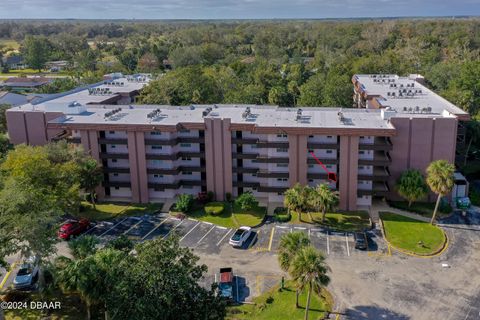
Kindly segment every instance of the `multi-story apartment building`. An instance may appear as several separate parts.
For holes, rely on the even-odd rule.
[[[115,100],[126,105],[92,104],[89,100],[97,101],[96,89],[81,90],[32,105],[21,106],[7,110],[8,129],[12,142],[38,144],[65,137],[74,143],[78,143],[103,165],[105,176],[104,183],[98,190],[99,196],[141,202],[161,201],[182,193],[196,194],[201,191],[213,191],[220,201],[229,193],[235,196],[249,190],[266,202],[282,202],[284,190],[296,183],[313,186],[325,182],[340,192],[340,209],[353,210],[360,206],[370,205],[373,197],[395,197],[393,186],[400,173],[409,167],[424,170],[430,161],[437,159],[454,160],[458,122],[468,120],[468,114],[438,96],[413,79],[394,76],[360,75],[354,77],[354,99],[360,108],[283,108],[271,106],[237,105],[199,105],[183,107],[130,105],[128,100],[144,85],[137,80],[125,80],[124,87],[116,86],[113,94],[130,98]],[[102,88],[112,85],[108,83],[98,86]]]

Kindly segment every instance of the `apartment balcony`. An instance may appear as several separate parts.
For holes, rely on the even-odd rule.
[[[335,165],[333,164],[338,164],[338,158],[319,158],[320,161],[324,164],[330,164]],[[307,160],[307,164],[313,164],[318,165],[318,162],[313,158],[308,158]]]
[[[258,155],[257,153],[233,153],[232,156],[233,159],[248,159],[252,160],[257,159]]]
[[[161,140],[163,139],[158,139],[146,138],[145,140],[145,144],[148,145],[157,145],[170,146],[174,146],[181,143],[204,143],[204,137],[176,137],[178,138],[167,139]]]
[[[129,188],[131,187],[131,183],[126,181],[104,181],[103,184],[104,187],[116,187]]]
[[[252,173],[254,174],[258,172],[260,170],[257,168],[253,168],[237,167],[233,167],[232,170],[233,173],[239,173],[244,174],[242,173],[252,174]]]
[[[325,171],[324,173],[307,173],[307,178],[310,179],[319,179],[326,180],[328,179],[328,175]]]
[[[236,144],[240,145],[247,144],[257,144],[259,141],[259,139],[255,138],[231,138],[232,144]]]
[[[265,156],[261,155],[263,156],[257,156],[256,159],[258,163],[289,163],[289,158],[287,157],[273,157]]]
[[[99,138],[98,141],[99,144],[104,144],[121,145],[126,145],[128,144],[128,140],[125,138]]]
[[[129,157],[128,153],[113,153],[101,152],[100,154],[100,158],[103,159],[128,159]]]
[[[81,143],[81,138],[79,137],[67,137],[65,140],[68,142],[66,143],[79,144]]]
[[[288,188],[288,187],[270,186],[259,186],[257,189],[258,192],[275,193],[282,193],[289,189]]]
[[[388,180],[390,176],[390,171],[389,173],[388,168],[382,167],[374,167],[373,172],[372,174],[359,173],[358,176],[358,180],[377,181],[386,181]]]
[[[372,189],[368,190],[357,190],[357,195],[360,196],[366,195],[375,196],[382,196],[380,197],[387,196],[390,191],[390,189],[387,182],[374,182],[372,186]]]
[[[259,170],[257,174],[257,177],[262,178],[289,178],[289,173],[287,172],[275,172],[263,170]]]
[[[129,168],[115,167],[103,167],[103,172],[106,173],[130,173],[130,169]]]
[[[334,150],[339,149],[339,144],[335,143],[317,142],[308,142],[307,144],[307,148],[310,149],[330,149]]]
[[[177,166],[179,167],[169,168],[147,168],[147,173],[150,174],[156,174],[173,175],[177,175],[181,173],[182,172],[205,172],[205,168],[203,167],[189,166]]]
[[[183,157],[192,158],[204,158],[205,154],[204,152],[190,152],[180,151],[182,152],[178,152],[170,154],[157,154],[147,153],[146,155],[146,159],[149,160],[169,160],[173,161]]]
[[[148,188],[161,189],[159,190],[170,189],[178,189],[182,186],[206,186],[206,182],[201,180],[179,180],[179,181],[171,183],[151,182],[148,183]]]
[[[386,166],[390,165],[392,160],[390,156],[387,152],[381,151],[375,151],[374,154],[373,159],[359,159],[358,162],[359,165],[367,165],[382,166]]]
[[[393,149],[393,146],[390,140],[386,137],[375,137],[373,143],[360,143],[359,146],[359,150],[372,150],[389,151]]]
[[[258,188],[260,185],[260,183],[258,182],[239,181],[238,181],[233,181],[233,186],[236,187],[254,188]]]

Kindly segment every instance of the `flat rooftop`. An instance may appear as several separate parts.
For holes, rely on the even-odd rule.
[[[233,124],[253,124],[263,127],[285,127],[308,128],[318,127],[331,128],[384,129],[395,129],[388,120],[382,119],[380,110],[347,109],[335,108],[288,108],[273,106],[241,105],[194,105],[187,107],[161,106],[144,106],[140,105],[126,106],[106,106],[88,106],[86,111],[79,114],[69,114],[51,121],[49,123],[74,124],[91,124],[156,125],[176,125],[180,123],[203,123],[205,118],[229,118]]]
[[[128,94],[135,91],[141,90],[150,80],[148,77],[142,76],[127,76],[119,78],[104,80],[98,83],[88,86],[77,88],[63,93],[50,95],[46,98],[37,100],[35,103],[30,103],[10,109],[13,110],[42,111],[48,111],[51,106],[67,105],[75,102],[83,105],[96,104],[100,104],[118,96],[122,94]]]
[[[429,114],[438,115],[442,115],[446,111],[454,115],[462,117],[469,117],[468,113],[453,104],[415,80],[418,75],[412,75],[408,77],[401,77],[397,75],[389,74],[358,74],[353,77],[359,82],[359,89],[366,94],[372,96],[380,96],[375,98],[382,107],[389,107],[397,112],[397,116],[424,116]]]

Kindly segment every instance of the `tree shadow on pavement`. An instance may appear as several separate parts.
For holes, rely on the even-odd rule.
[[[345,311],[346,319],[353,320],[379,319],[398,320],[407,320],[411,319],[409,316],[376,306],[355,306],[350,308]]]

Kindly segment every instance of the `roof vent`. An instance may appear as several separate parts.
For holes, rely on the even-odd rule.
[[[157,117],[161,114],[161,109],[158,108],[148,113],[147,116],[148,119],[153,119]]]
[[[297,121],[301,120],[302,116],[303,109],[302,111],[302,109],[298,109],[296,115],[296,121]]]
[[[113,116],[118,113],[123,109],[121,108],[117,108],[115,109],[114,109],[110,111],[105,113],[104,115],[104,119],[106,119]]]
[[[242,114],[242,118],[246,119],[247,118],[250,116],[251,112],[251,111],[250,107],[246,107],[245,111]]]

